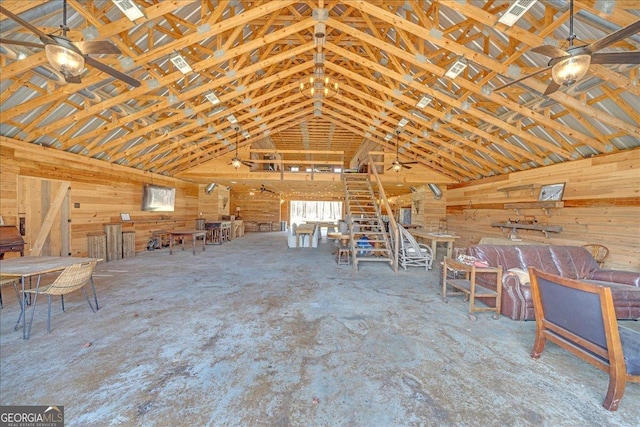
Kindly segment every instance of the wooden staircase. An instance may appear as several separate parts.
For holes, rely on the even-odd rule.
[[[350,238],[350,250],[354,268],[357,272],[359,262],[385,262],[393,266],[393,253],[388,235],[369,179],[369,175],[362,173],[346,173],[343,178],[344,184],[347,221]],[[362,236],[366,236],[367,242],[373,247],[359,247],[357,242],[366,240]]]

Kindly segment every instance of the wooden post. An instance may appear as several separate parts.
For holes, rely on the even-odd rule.
[[[106,235],[106,247],[107,255],[106,260],[109,261],[118,260],[122,259],[122,228],[121,224],[104,224],[103,228]]]
[[[122,258],[128,258],[135,257],[135,231],[122,231]]]
[[[88,240],[88,256],[91,258],[98,258],[106,261],[106,237],[105,233],[101,232],[93,232],[87,234]]]

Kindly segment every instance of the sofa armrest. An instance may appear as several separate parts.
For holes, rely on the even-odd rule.
[[[530,283],[522,283],[517,275],[513,273],[505,273],[502,279],[502,298],[501,311],[503,315],[515,320],[530,320],[534,319],[534,315]]]
[[[634,272],[615,270],[595,270],[592,275],[589,279],[630,285],[640,287],[640,273]]]

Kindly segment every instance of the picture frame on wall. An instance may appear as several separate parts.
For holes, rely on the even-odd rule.
[[[559,183],[555,184],[541,185],[538,201],[561,201],[564,193],[565,183]]]
[[[130,221],[131,219],[130,214],[128,213],[121,213],[120,216],[122,221]]]

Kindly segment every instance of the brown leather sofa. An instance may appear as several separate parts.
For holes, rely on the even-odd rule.
[[[521,283],[518,275],[508,271],[513,268],[525,270],[532,266],[541,271],[566,278],[582,280],[607,286],[611,288],[617,319],[640,319],[640,273],[614,270],[602,270],[588,251],[581,247],[542,245],[477,245],[467,248],[467,254],[485,261],[491,266],[502,265],[503,269],[501,313],[514,320],[531,320],[535,319],[530,283]],[[495,289],[495,275],[482,276],[478,273],[476,281],[483,286]]]

